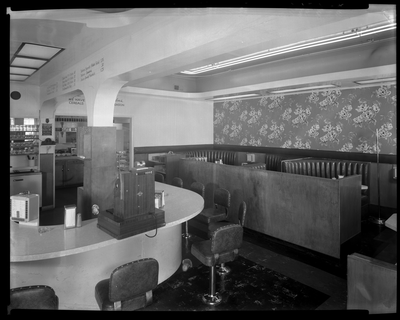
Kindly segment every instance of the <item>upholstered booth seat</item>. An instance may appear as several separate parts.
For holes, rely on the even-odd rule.
[[[369,194],[370,180],[370,162],[352,161],[333,159],[303,158],[305,159],[286,160],[282,162],[282,171],[289,173],[306,175],[332,179],[333,178],[338,178],[339,175],[347,176],[354,175],[361,175],[362,184],[369,188],[361,191],[361,201],[362,215],[364,216],[368,214],[368,207],[370,200]]]
[[[159,266],[158,261],[152,258],[146,258],[124,264],[112,271],[109,279],[102,280],[95,285],[95,298],[100,309],[104,311],[128,310],[134,310],[142,308],[152,303],[152,291],[156,288],[158,281]]]
[[[245,163],[247,164],[243,164],[241,165],[247,168],[251,169],[266,170],[266,164],[264,163]]]
[[[236,163],[237,153],[233,151],[219,150],[198,150],[194,151],[191,151],[186,154],[187,157],[207,157],[207,162],[213,162],[217,161],[222,160],[223,164],[231,165],[235,165]]]
[[[33,286],[27,286],[14,288],[10,289],[10,304],[8,307],[9,312],[15,309],[50,309],[57,310],[59,305],[59,301],[57,296],[55,292],[51,287],[44,285],[37,285]]]

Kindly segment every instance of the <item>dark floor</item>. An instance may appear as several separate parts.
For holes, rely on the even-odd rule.
[[[208,281],[209,269],[201,264],[190,252],[190,246],[194,242],[203,240],[200,234],[194,229],[189,229],[192,236],[189,240],[182,238],[182,249],[183,259],[190,259],[194,266],[184,273],[181,268],[169,279],[158,286],[154,293],[154,303],[145,310],[177,310],[181,311],[196,310],[346,310],[347,293],[346,270],[347,255],[356,252],[392,263],[397,263],[397,233],[386,227],[366,220],[361,222],[361,233],[347,242],[342,247],[342,258],[338,259],[285,242],[253,231],[245,228],[243,244],[239,252],[240,258],[233,262],[227,263],[233,271],[224,277],[217,276],[217,289],[223,295],[223,303],[216,307],[208,307],[201,303],[201,294],[208,292]],[[77,191],[75,187],[56,190],[56,209],[41,212],[40,219],[40,225],[63,224],[64,205],[75,204]],[[386,219],[397,210],[381,208],[380,214],[382,219]],[[377,208],[371,208],[372,215],[377,216]]]

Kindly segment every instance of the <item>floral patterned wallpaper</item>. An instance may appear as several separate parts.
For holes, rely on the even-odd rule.
[[[275,96],[265,96],[256,99],[242,100],[230,100],[214,104],[214,144],[273,147],[324,150],[348,152],[376,153],[376,133],[378,128],[379,151],[383,154],[397,154],[396,109],[396,85],[386,86],[324,91],[291,95]]]

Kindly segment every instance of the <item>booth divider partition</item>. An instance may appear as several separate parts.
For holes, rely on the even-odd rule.
[[[234,166],[184,159],[179,159],[179,175],[186,187],[196,181],[203,183],[206,187],[205,198],[205,208],[212,206],[214,189],[218,187],[227,189],[231,194],[231,206],[228,213],[230,220],[235,221],[240,202],[245,201],[248,205],[245,227],[256,231],[340,259],[340,248],[343,243],[361,232],[361,176],[355,175],[336,180],[316,177],[264,170],[253,170],[240,166]]]

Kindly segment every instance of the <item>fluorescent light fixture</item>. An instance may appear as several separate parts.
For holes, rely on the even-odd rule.
[[[49,60],[50,59],[62,50],[61,48],[39,45],[28,43],[26,43],[21,49],[18,53],[19,56],[24,56]]]
[[[337,86],[332,84],[327,84],[329,85],[325,85],[313,86],[303,87],[287,89],[277,90],[267,92],[271,94],[284,93],[293,92],[304,91],[320,89],[331,88],[337,88]]]
[[[30,75],[36,71],[38,69],[32,68],[14,67],[11,66],[10,69],[10,73],[13,74],[26,75]]]
[[[47,60],[38,59],[34,58],[35,59],[30,58],[20,57],[16,57],[13,61],[11,65],[14,66],[26,67],[35,68],[39,68],[43,66],[47,61]]]
[[[28,79],[28,75],[20,75],[10,74],[10,80],[17,81],[24,81],[27,77]]]
[[[57,55],[65,49],[61,48],[37,44],[23,42],[18,49],[11,60],[10,67],[10,80],[14,80],[23,81],[42,67]]]
[[[327,37],[319,38],[308,41],[303,41],[293,44],[271,49],[265,50],[235,58],[221,61],[216,63],[203,66],[180,72],[186,74],[193,75],[210,71],[230,66],[236,65],[261,59],[273,56],[314,47],[348,40],[394,29],[396,29],[396,22],[383,25],[370,27],[368,26],[357,28]]]
[[[231,96],[221,97],[210,99],[214,101],[225,100],[235,100],[235,99],[251,97],[259,96],[260,95],[255,93],[252,93],[248,94],[244,94]]]
[[[369,84],[378,83],[387,82],[396,81],[396,77],[392,77],[390,78],[374,79],[365,80],[355,81],[354,82],[358,84]]]

